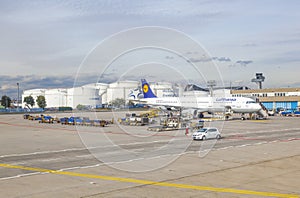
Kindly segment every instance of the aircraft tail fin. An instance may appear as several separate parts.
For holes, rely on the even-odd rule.
[[[142,84],[142,88],[144,96],[144,98],[157,98],[157,97],[152,91],[149,85],[145,79],[141,79]]]

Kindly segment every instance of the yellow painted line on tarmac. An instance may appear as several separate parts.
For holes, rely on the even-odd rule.
[[[252,122],[270,122],[270,120],[249,120]]]
[[[139,184],[148,185],[162,186],[167,187],[171,187],[184,189],[188,189],[204,191],[218,192],[227,193],[239,194],[248,195],[255,195],[269,197],[274,197],[295,198],[299,198],[299,195],[291,194],[284,194],[269,192],[254,191],[248,190],[244,190],[228,188],[221,188],[205,186],[197,186],[193,185],[181,184],[162,182],[157,182],[148,180],[144,180],[128,178],[124,178],[108,176],[88,174],[72,172],[52,170],[48,169],[29,167],[7,164],[0,164],[0,167],[15,169],[27,170],[37,172],[48,173],[60,175],[74,176],[77,177],[89,178],[105,180],[122,182]]]

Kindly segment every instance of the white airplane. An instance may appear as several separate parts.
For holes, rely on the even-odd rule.
[[[250,98],[242,97],[193,97],[189,96],[183,97],[163,97],[159,98],[154,94],[146,80],[142,78],[142,90],[145,98],[139,98],[135,93],[131,95],[134,99],[130,100],[136,104],[143,104],[151,107],[155,107],[159,108],[163,110],[185,110],[185,109],[197,111],[198,113],[205,112],[221,112],[244,113],[258,113],[262,114],[261,109],[262,111],[262,106],[254,100]]]

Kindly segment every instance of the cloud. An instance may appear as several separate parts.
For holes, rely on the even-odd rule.
[[[216,3],[208,1],[201,2],[195,1],[173,1],[163,0],[154,2],[149,1],[115,0],[113,3],[108,0],[97,1],[93,0],[87,1],[74,0],[54,1],[48,1],[37,0],[33,1],[7,1],[1,5],[3,10],[7,12],[13,12],[14,16],[9,16],[8,18],[15,21],[32,22],[50,22],[62,20],[66,20],[78,17],[90,17],[96,16],[105,17],[109,16],[113,18],[117,16],[122,17],[159,17],[163,16],[168,17],[192,17],[213,18],[218,17],[221,13],[220,9],[207,9],[208,6],[215,6],[221,3]]]
[[[275,45],[292,45],[296,44],[295,45],[300,43],[300,38],[289,38],[285,39],[278,39],[278,40],[271,42]]]
[[[239,60],[234,63],[227,66],[230,68],[233,68],[238,66],[242,66],[245,67],[250,64],[254,62],[251,60]]]
[[[300,81],[299,81],[297,82],[296,82],[289,84],[285,85],[288,87],[300,87]]]
[[[74,86],[81,86],[85,84],[92,83],[96,83],[97,81],[106,82],[111,82],[115,80],[112,75],[106,76],[99,79],[98,75],[92,75],[84,74],[79,77],[75,79],[75,76],[71,75],[61,76],[43,76],[43,77],[35,75],[31,75],[12,77],[10,76],[0,75],[0,97],[3,95],[7,95],[13,98],[17,98],[17,82],[19,83],[20,89],[20,95],[25,90],[43,88],[47,89],[56,88],[70,88]]]
[[[255,43],[246,43],[241,45],[243,47],[255,47],[259,46]]]
[[[231,62],[231,59],[227,57],[211,57],[213,58],[202,56],[204,57],[198,58],[191,58],[186,62],[191,62],[195,63],[200,62],[208,62],[214,60],[214,61],[225,62]]]
[[[231,64],[227,66],[233,68],[237,66],[235,64]]]
[[[191,52],[193,51],[189,51],[185,53],[188,55],[197,54],[199,53],[197,51]]]
[[[172,56],[167,56],[164,58],[169,59],[174,59],[174,57]]]
[[[98,1],[93,0],[83,1],[78,0],[48,1],[39,0],[31,1],[15,1],[1,0],[0,5],[0,23],[1,27],[0,50],[0,66],[2,70],[2,75],[12,75],[5,83],[1,75],[0,84],[1,90],[13,90],[17,81],[28,88],[42,86],[57,86],[71,86],[74,79],[72,75],[90,50],[94,48],[98,43],[112,34],[128,28],[153,25],[177,29],[202,45],[211,52],[223,55],[216,57],[203,58],[201,52],[197,53],[194,48],[186,49],[185,57],[189,58],[188,62],[195,62],[204,63],[213,60],[223,66],[234,67],[246,67],[253,61],[239,59],[250,53],[262,66],[258,69],[270,68],[273,64],[280,65],[283,72],[286,66],[293,69],[289,70],[290,78],[298,78],[295,74],[295,68],[298,72],[299,58],[300,33],[297,27],[299,15],[297,11],[297,3],[281,4],[270,6],[266,2],[245,3],[221,1],[193,1],[175,1],[163,0],[157,1],[117,0],[112,3],[108,0]],[[49,75],[49,71],[55,71],[55,75],[65,78],[66,82],[59,78],[52,77],[40,79],[37,75]],[[253,9],[250,13],[242,11],[249,5],[254,8],[266,7],[263,13],[258,9]],[[175,62],[176,56],[171,60],[172,54],[168,57],[162,56],[167,62]],[[117,77],[107,75],[102,78],[108,81],[112,81]],[[236,70],[236,75],[242,75],[246,71]],[[83,77],[81,82],[94,80]],[[255,29],[260,30],[253,33],[247,29]],[[255,64],[251,64],[253,70],[257,69]],[[278,10],[289,10],[289,12],[278,12]],[[280,78],[275,78],[280,72],[273,76],[275,81]],[[284,54],[289,52],[294,50],[294,54]],[[23,75],[19,78],[15,75]],[[29,76],[33,73],[37,76]]]
[[[249,64],[253,63],[253,61],[251,60],[238,60],[237,62],[236,60],[236,64],[238,64],[245,67]]]
[[[212,60],[212,58],[204,57],[202,58],[191,58],[188,60],[187,61],[187,62],[191,62],[195,63],[200,62],[208,62]]]
[[[288,62],[286,63],[296,62],[300,62],[300,50],[296,49],[298,50],[291,50],[287,51],[284,53],[280,54],[275,58],[273,59],[279,62],[277,63]]]
[[[214,57],[211,59],[216,60],[222,62],[231,62],[231,59],[227,57]]]
[[[222,13],[217,9],[211,10],[205,9],[205,5],[209,4],[213,4],[213,3],[193,1],[173,1],[171,2],[167,0],[157,1],[154,3],[150,1],[144,1],[120,0],[113,3],[106,1],[96,1],[86,7],[86,2],[82,3],[79,7],[84,12],[88,11],[98,15],[100,11],[101,14],[112,15],[135,16],[150,16],[181,17],[188,17],[195,16],[208,18],[212,18],[216,17]]]

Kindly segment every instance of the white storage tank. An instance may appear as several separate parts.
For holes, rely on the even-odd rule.
[[[22,108],[25,108],[26,107],[26,103],[24,102],[23,102],[25,97],[30,96],[32,96],[35,102],[35,106],[34,104],[33,108],[38,108],[38,106],[36,102],[37,97],[41,95],[44,96],[45,96],[45,93],[46,89],[31,89],[29,90],[24,90],[22,96]],[[30,107],[31,109],[31,106]]]
[[[106,104],[108,104],[112,101],[118,98],[122,98],[123,99],[128,100],[128,95],[132,92],[130,91],[139,87],[139,82],[137,81],[118,81],[113,83],[112,83],[108,85],[107,91],[106,96],[107,94],[107,99]]]
[[[77,87],[68,89],[67,92],[67,106],[69,106],[73,108],[74,110],[80,103],[80,105],[89,106],[92,108],[96,108],[95,107],[100,105],[99,89],[94,88],[96,87],[87,86],[83,86],[81,87]]]
[[[45,107],[49,108],[54,107],[58,107],[67,106],[67,90],[65,89],[49,89],[45,91],[45,98],[47,106]]]
[[[99,91],[99,94],[98,92],[100,99],[100,104],[102,107],[102,104],[107,104],[107,89],[109,85],[105,83],[96,83],[95,86],[96,84],[96,89],[100,90]]]

